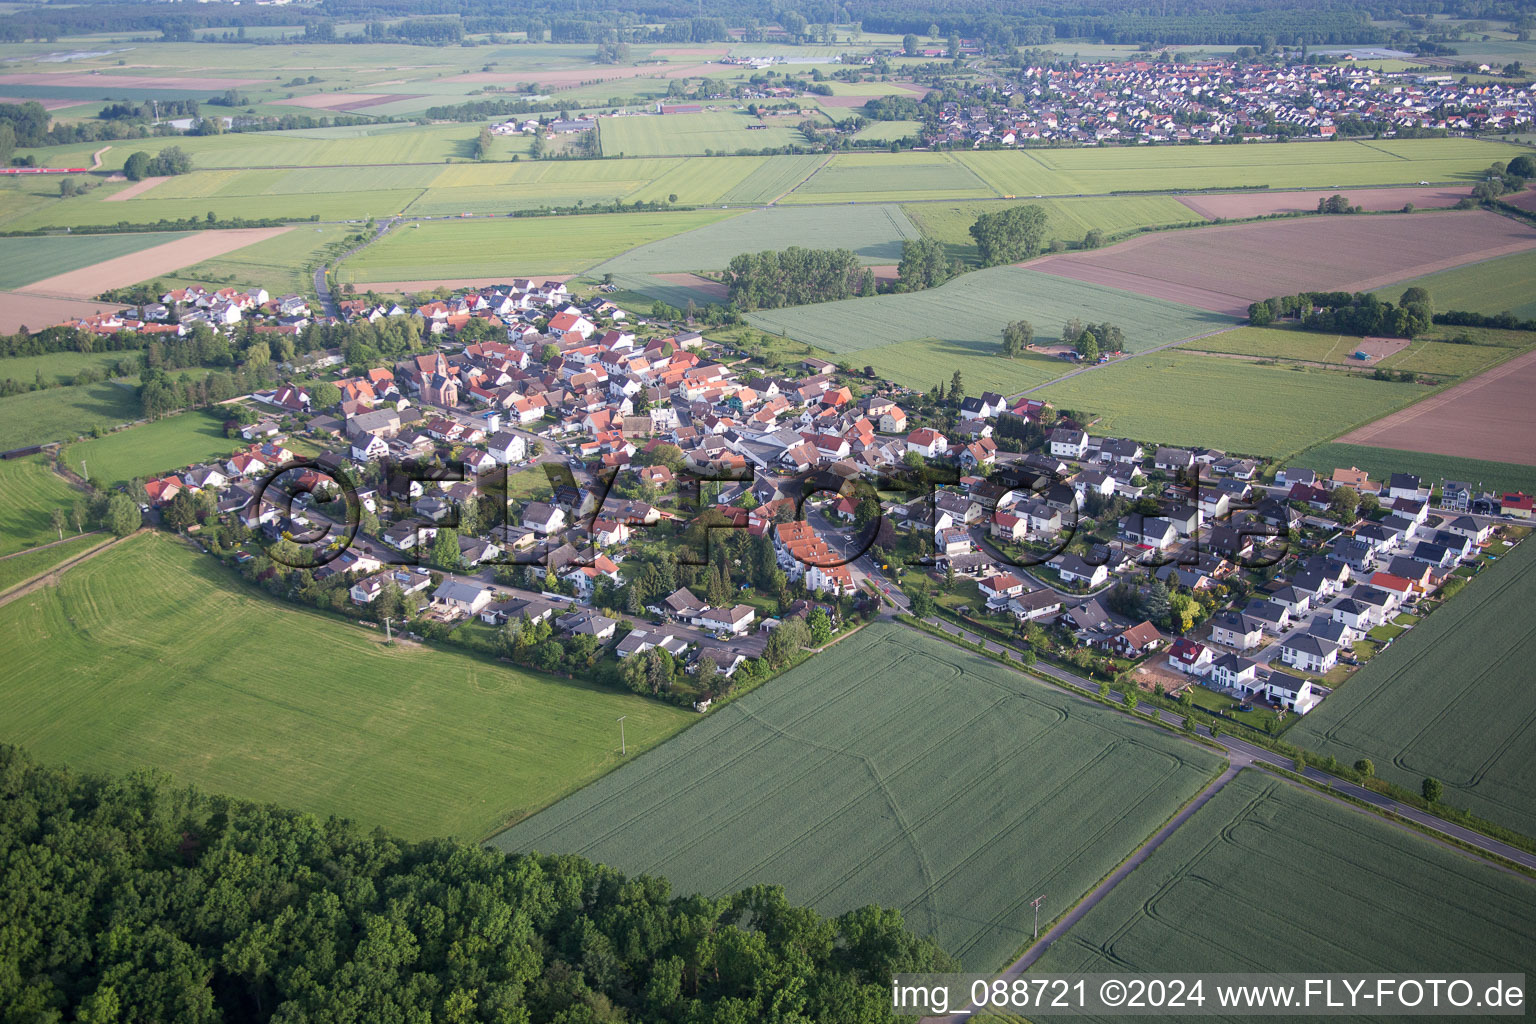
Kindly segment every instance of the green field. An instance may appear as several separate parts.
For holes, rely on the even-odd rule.
[[[0,593],[5,591],[86,552],[97,545],[111,541],[111,534],[95,533],[76,535],[71,527],[66,526],[64,541],[48,547],[38,547],[0,558]],[[48,539],[55,540],[57,535],[53,535]]]
[[[1438,309],[1467,311],[1491,315],[1509,312],[1522,319],[1536,319],[1536,250],[1484,261],[1426,276],[1377,290],[1376,294],[1385,300],[1395,302],[1405,287],[1416,285],[1429,289]]]
[[[1290,732],[1293,743],[1352,763],[1360,757],[1372,758],[1381,776],[1416,790],[1425,775],[1443,781],[1446,801],[1531,835],[1536,834],[1536,762],[1529,756],[1536,741],[1536,689],[1531,686],[1530,666],[1536,655],[1536,636],[1528,614],[1536,595],[1536,544],[1521,544],[1481,573],[1460,594],[1375,658]]]
[[[696,155],[711,152],[733,153],[743,149],[759,150],[806,143],[807,139],[797,130],[798,118],[777,117],[764,122],[742,111],[706,111],[696,113],[655,115],[647,114],[602,118],[599,123],[602,152],[607,156],[643,157]],[[764,128],[749,129],[749,125],[766,124]]]
[[[382,281],[574,273],[588,268],[607,257],[639,245],[707,225],[732,215],[715,209],[683,212],[606,214],[565,217],[531,217],[428,222],[418,226],[404,223],[336,268],[340,283]]]
[[[1167,196],[1138,196],[1134,197],[1099,197],[1080,199],[1042,199],[1020,204],[980,201],[968,203],[913,203],[903,208],[926,235],[944,242],[955,256],[973,264],[979,261],[970,230],[979,214],[999,211],[1014,205],[1039,205],[1047,214],[1046,239],[1077,243],[1092,229],[1102,230],[1108,238],[1147,226],[1195,223],[1203,223],[1203,219],[1177,200]]]
[[[1256,358],[1322,363],[1363,371],[1368,368],[1350,356],[1359,349],[1361,339],[1355,336],[1320,333],[1286,328],[1241,327],[1235,330],[1189,343],[1185,348],[1198,351],[1241,355]],[[1479,344],[1471,345],[1451,344],[1429,338],[1413,340],[1404,348],[1369,366],[1373,369],[1404,370],[1447,377],[1461,377],[1475,375],[1514,356],[1536,341],[1536,335],[1526,339],[1517,337],[1521,345]],[[1436,328],[1436,334],[1442,336],[1455,332],[1456,328]]]
[[[103,382],[90,385],[52,388],[0,398],[0,450],[47,442],[71,440],[99,425],[108,429],[139,418],[141,408],[134,388],[123,384]]]
[[[737,254],[798,245],[807,248],[846,248],[855,252],[864,264],[894,264],[900,260],[902,240],[919,237],[919,232],[899,206],[889,204],[820,208],[772,207],[752,210],[647,244],[615,256],[599,269],[628,274],[722,270]]]
[[[861,141],[898,141],[910,138],[916,139],[922,129],[922,122],[909,120],[872,121],[853,135],[854,138]]]
[[[727,204],[758,204],[771,202],[809,177],[827,158],[819,154],[769,157],[736,186],[714,198]]]
[[[678,891],[719,894],[757,883],[783,884],[792,900],[831,915],[871,903],[900,909],[907,923],[977,970],[995,969],[1030,938],[1030,896],[1040,889],[1056,893],[1056,913],[1092,886],[1212,777],[1220,762],[1212,753],[1045,686],[1036,680],[894,624],[876,624],[712,716],[682,736],[493,840],[501,849],[579,853],[631,874],[664,874]]]
[[[1162,444],[1207,446],[1241,454],[1285,457],[1379,417],[1431,392],[1417,384],[1378,381],[1331,371],[1279,368],[1217,357],[1161,352],[1098,367],[1048,387],[1035,394],[1059,408],[1071,408],[1097,417],[1092,432]]]
[[[0,252],[0,288],[11,289],[184,237],[182,233],[143,233],[107,235],[27,237],[7,238]]]
[[[1215,796],[1031,966],[1030,973],[1110,972],[1147,975],[1194,968],[1218,972],[1414,972],[1446,960],[1465,972],[1529,972],[1535,967],[1528,924],[1536,914],[1536,888],[1531,882],[1365,813],[1246,769]],[[1207,1020],[1253,1020],[1238,1015]],[[1281,882],[1293,869],[1301,878]]]
[[[471,840],[538,809],[619,764],[616,716],[626,715],[626,742],[638,752],[665,739],[694,717],[674,707],[578,682],[552,679],[458,653],[407,646],[385,649],[376,633],[282,604],[238,583],[215,561],[164,535],[147,533],[67,572],[59,584],[0,608],[0,626],[11,639],[0,683],[8,708],[0,739],[28,747],[39,759],[114,773],[150,765],[206,790],[354,818],[414,839],[445,834]]]
[[[1358,467],[1367,470],[1373,480],[1387,480],[1393,472],[1413,473],[1436,485],[1446,478],[1470,483],[1478,489],[1497,492],[1518,491],[1536,494],[1536,467],[1353,444],[1325,443],[1308,450],[1293,460],[1295,464],[1311,468],[1326,475],[1334,468]]]
[[[32,356],[0,357],[0,380],[13,380],[25,386],[34,384],[40,372],[43,382],[49,385],[69,384],[81,370],[92,369],[104,376],[112,376],[125,369],[137,375],[140,355],[137,350],[92,352],[55,352]],[[0,400],[0,404],[9,401],[8,397]]]
[[[970,152],[956,156],[998,194],[1035,195],[1104,194],[1119,191],[1184,190],[1266,185],[1271,188],[1343,187],[1413,183],[1422,180],[1472,184],[1492,161],[1507,161],[1522,150],[1498,142],[1457,139],[1308,142],[1212,146],[1153,146]]]
[[[793,193],[784,198],[783,202],[802,203],[905,201],[942,198],[973,199],[990,197],[994,192],[959,157],[945,153],[877,153],[857,153],[837,154]]]
[[[750,313],[748,320],[759,329],[787,336],[848,358],[858,364],[872,363],[897,383],[925,389],[936,383],[928,365],[934,362],[950,367],[941,374],[946,379],[957,368],[978,384],[985,376],[1006,393],[1044,382],[1071,368],[1064,362],[1036,357],[1008,360],[999,355],[1001,331],[1010,320],[1025,319],[1035,325],[1037,344],[1056,344],[1062,326],[1072,317],[1109,320],[1122,326],[1130,351],[1138,351],[1232,325],[1231,319],[1216,313],[1005,265],[965,274],[937,289]],[[904,357],[914,351],[923,353],[921,368],[910,364]]]
[[[0,493],[6,497],[0,505],[0,556],[60,539],[51,526],[51,511],[56,508],[68,512],[83,495],[50,469],[47,456],[36,455],[23,458],[0,461]],[[73,532],[73,528],[66,525],[66,536]]]
[[[82,461],[86,463],[91,481],[98,486],[118,484],[134,478],[148,478],[210,460],[220,459],[247,445],[241,438],[225,438],[221,419],[206,411],[195,411],[172,416],[66,446],[60,457],[70,468],[78,472]]]

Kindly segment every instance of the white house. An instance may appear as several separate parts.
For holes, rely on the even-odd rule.
[[[1072,459],[1081,459],[1087,449],[1088,439],[1086,432],[1067,428],[1057,428],[1049,434],[1050,451],[1053,456]]]
[[[755,618],[755,610],[751,605],[738,604],[729,608],[707,608],[697,616],[696,622],[701,628],[717,632],[728,632],[734,635],[740,635],[746,632]]]
[[[1107,581],[1109,571],[1105,565],[1090,565],[1077,555],[1069,553],[1054,560],[1055,567],[1063,581],[1070,584],[1077,584],[1089,587],[1098,587]]]
[[[1295,634],[1281,641],[1280,648],[1281,662],[1303,671],[1321,675],[1332,669],[1337,662],[1338,646],[1320,637],[1309,634]]]
[[[938,431],[930,428],[921,428],[910,433],[906,441],[907,450],[918,453],[927,458],[937,457],[948,450],[948,442],[946,437]]]
[[[503,465],[522,461],[526,454],[526,443],[523,437],[514,433],[506,432],[496,434],[489,438],[486,443],[489,454],[498,463]]]
[[[1276,704],[1294,711],[1298,714],[1307,714],[1322,698],[1317,692],[1310,681],[1280,670],[1273,670],[1270,675],[1265,688],[1271,701]]]

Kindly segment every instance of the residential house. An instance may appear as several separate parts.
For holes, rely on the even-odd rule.
[[[1168,654],[1169,667],[1184,674],[1199,678],[1209,674],[1214,660],[1212,648],[1186,637],[1176,639]]]
[[[1291,634],[1279,643],[1280,660],[1285,664],[1306,672],[1321,675],[1332,669],[1337,662],[1338,646],[1314,634]]]
[[[1241,651],[1251,650],[1261,645],[1263,634],[1263,622],[1242,612],[1228,610],[1217,613],[1210,621],[1212,642]]]

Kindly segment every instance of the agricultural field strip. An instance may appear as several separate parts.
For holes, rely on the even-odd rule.
[[[875,634],[848,639],[818,658],[815,683],[806,667],[774,684],[772,694],[754,694],[724,710],[711,722],[499,838],[499,846],[580,851],[611,850],[626,871],[668,873],[679,889],[729,890],[751,881],[794,881],[795,897],[820,905],[865,902],[870,870],[880,882],[903,870],[911,885],[881,895],[881,902],[903,902],[910,921],[923,917],[925,930],[947,929],[943,894],[969,877],[987,877],[988,862],[1050,802],[1085,800],[1081,788],[1132,750],[1151,745],[1116,736],[1029,797],[999,796],[1033,757],[1058,764],[1071,758],[1049,749],[1060,728],[1121,730],[1054,691],[984,662],[968,660],[963,669],[926,637],[896,637],[887,625]],[[852,685],[820,686],[840,676],[819,663],[866,657],[872,643],[899,666],[918,656],[927,675],[984,687],[962,721],[935,731],[922,706],[935,698],[930,685],[903,696],[886,691],[874,717],[860,710],[875,676],[864,674]],[[1033,721],[1034,735],[998,741],[998,755],[938,795],[911,777],[947,759],[944,753],[1018,706],[1022,696],[1031,716],[1043,711],[1055,730]],[[968,911],[963,919],[971,933],[949,947],[963,957],[982,953],[990,964],[1011,952],[1023,916],[1027,894],[1018,888],[990,893],[985,910]],[[885,837],[858,832],[867,845],[858,868],[831,876],[789,863],[837,840],[861,806],[897,824]],[[1155,830],[1178,803],[1162,797],[1154,809],[1147,788],[1088,835],[1072,835],[1073,854],[1052,864],[1077,864],[1090,851],[1121,848],[1110,832],[1134,811],[1136,829]],[[741,849],[743,830],[799,788],[815,794],[813,821],[803,818],[807,803],[796,801],[798,823],[771,821],[772,837],[753,844],[754,862],[744,867],[722,866],[713,849]],[[977,797],[1016,818],[975,849],[952,851],[954,829],[944,827],[943,816]],[[728,801],[697,790],[683,796],[653,780],[671,771],[723,782],[735,794]],[[827,768],[839,764],[848,777],[868,780],[856,793],[826,785]],[[1093,885],[1113,863],[1113,850],[1106,851],[1094,877],[1068,872],[1073,887]],[[858,733],[839,742],[819,723],[861,722]],[[1187,761],[1180,755],[1159,777],[1166,781],[1177,771],[1194,792]],[[905,742],[871,746],[872,737],[910,734],[919,720],[930,724]],[[941,863],[923,842],[923,833],[944,836]],[[876,869],[911,845],[912,863]],[[690,823],[684,830],[656,820],[687,813]],[[689,768],[696,756],[711,760],[707,774]],[[799,749],[787,757],[772,756],[783,742]],[[752,770],[763,760],[774,767],[761,774]],[[1214,776],[1214,765],[1203,764],[1202,778]],[[1145,833],[1122,840],[1133,846]],[[1041,867],[1054,877],[1062,869]]]
[[[1459,950],[1466,970],[1531,970],[1524,924],[1536,910],[1536,893],[1528,881],[1417,836],[1404,833],[1366,813],[1289,784],[1246,770],[1214,797],[1030,968],[1039,974],[1103,971],[1159,972],[1197,961],[1210,970],[1267,972],[1275,970],[1404,971],[1420,969],[1431,951]],[[1276,863],[1301,864],[1332,883],[1307,890],[1305,898],[1256,900],[1251,886],[1255,870]],[[1194,923],[1221,921],[1220,936]],[[1381,915],[1383,900],[1398,912]]]
[[[1536,597],[1536,545],[1522,544],[1469,583],[1463,593],[1380,654],[1325,704],[1296,727],[1299,743],[1352,760],[1370,756],[1398,783],[1412,787],[1426,774],[1440,778],[1458,803],[1528,834],[1536,831],[1536,814],[1528,797],[1536,783],[1536,766],[1522,756],[1536,737],[1536,698],[1524,669],[1536,655],[1536,627],[1523,612]]]

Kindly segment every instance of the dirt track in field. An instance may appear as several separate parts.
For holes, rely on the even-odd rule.
[[[1180,203],[1208,219],[1226,218],[1238,219],[1292,212],[1315,212],[1318,201],[1334,195],[1336,190],[1303,190],[1299,191],[1267,191],[1178,197]],[[1353,204],[1362,206],[1366,211],[1396,211],[1409,202],[1421,210],[1450,208],[1469,194],[1469,189],[1443,186],[1413,187],[1337,190]]]
[[[114,202],[127,200],[142,194],[168,179],[164,176],[150,176],[133,183],[124,189],[104,198],[102,202]]]
[[[1340,437],[1339,442],[1536,466],[1536,405],[1529,397],[1536,392],[1536,350],[1518,357],[1447,390]]]
[[[1029,269],[1176,302],[1230,315],[1245,316],[1249,303],[1277,295],[1318,290],[1365,291],[1474,262],[1536,248],[1536,228],[1487,211],[1445,212],[1394,216],[1326,216],[1145,234],[1102,250],[1043,256],[1024,265]]]
[[[282,234],[293,229],[289,227],[214,230],[203,232],[32,283],[16,290],[16,294],[43,296],[58,299],[86,299],[108,290],[132,285]]]

